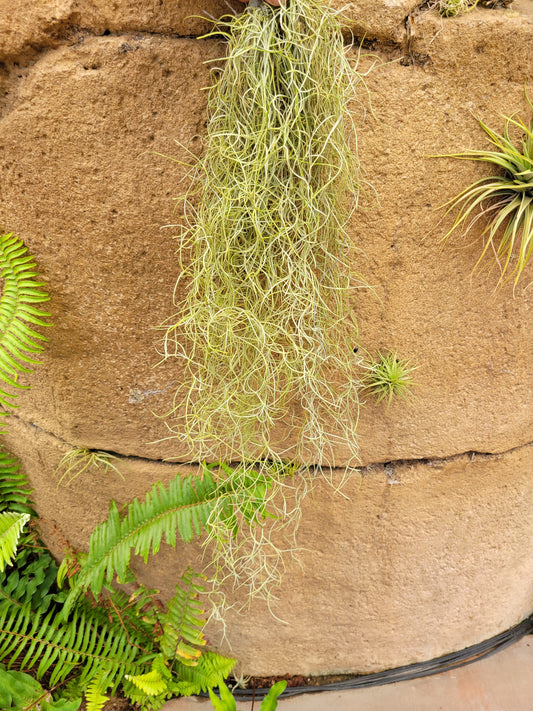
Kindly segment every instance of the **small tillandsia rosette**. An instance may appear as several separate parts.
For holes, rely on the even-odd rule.
[[[491,164],[497,168],[497,173],[481,178],[467,187],[444,205],[447,214],[451,211],[457,211],[454,223],[443,238],[444,242],[459,228],[466,236],[481,218],[486,223],[482,232],[484,243],[480,256],[472,271],[479,269],[484,261],[489,261],[489,273],[496,267],[501,272],[496,289],[511,280],[516,286],[533,252],[533,120],[528,124],[518,116],[503,116],[505,120],[504,134],[497,133],[482,121],[478,120],[481,127],[497,150],[474,150],[442,156]],[[533,110],[533,105],[526,92],[526,101]]]
[[[396,351],[377,352],[376,358],[364,363],[366,371],[361,380],[364,389],[375,398],[377,403],[385,401],[387,410],[394,399],[404,400],[413,395],[412,387],[416,385],[412,377],[413,372],[418,366],[412,365],[410,360],[400,358]]]

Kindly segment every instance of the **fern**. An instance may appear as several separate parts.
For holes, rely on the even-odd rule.
[[[121,683],[124,694],[145,711],[156,711],[170,695],[200,692],[211,679],[216,686],[221,671],[230,671],[234,662],[200,650],[205,642],[202,632],[204,623],[198,599],[201,587],[191,570],[185,573],[167,612],[162,612],[162,605],[155,597],[155,592],[141,586],[129,596],[119,590],[111,590],[101,601],[88,596],[78,601],[69,619],[63,610],[67,594],[57,587],[58,566],[32,531],[25,538],[25,548],[18,553],[12,567],[0,573],[0,658],[19,669],[29,669],[39,680],[45,674],[51,686],[68,686],[77,697],[85,691],[88,711],[99,711],[105,701],[108,687],[114,693]],[[0,521],[5,515],[27,517],[32,510],[27,481],[19,471],[16,460],[0,452],[0,475],[4,466],[6,484],[0,490]],[[217,486],[220,494],[221,484],[216,485],[206,466],[204,474],[192,489],[185,487],[189,502],[194,492],[206,499]],[[209,513],[204,512],[198,524],[191,523],[193,534],[200,531]],[[200,667],[194,678],[186,671],[186,663],[195,663]],[[24,511],[15,514],[2,513],[2,509],[16,505]],[[152,694],[164,690],[156,696],[148,696],[146,683],[159,684],[151,687]],[[72,562],[79,564],[84,558],[78,555]],[[172,663],[172,669],[165,664],[165,655]],[[176,488],[183,494],[179,481]],[[164,647],[164,653],[159,653],[158,647]]]
[[[24,527],[31,517],[28,513],[4,512],[0,514],[0,572],[4,571],[6,566],[10,564],[15,557],[18,543]]]
[[[19,464],[16,458],[13,457],[0,448],[0,512],[8,510],[35,515],[30,500],[31,489],[29,487],[26,477],[19,470]]]
[[[165,693],[169,690],[168,681],[158,670],[152,669],[151,671],[143,675],[133,676],[127,675],[126,679],[130,681],[145,694],[149,696],[158,696]]]
[[[6,601],[0,604],[0,660],[9,659],[9,666],[15,665],[20,670],[33,669],[38,680],[51,671],[49,682],[52,687],[61,684],[74,670],[80,678],[81,684],[87,684],[96,678],[104,678],[114,692],[125,673],[134,674],[141,670],[146,658],[145,650],[140,648],[135,638],[117,625],[103,625],[94,623],[89,610],[75,610],[71,620],[64,622],[54,608],[45,615],[39,610],[32,610],[29,605],[18,606]]]
[[[227,658],[213,652],[207,651],[200,657],[196,666],[179,665],[179,682],[174,688],[175,691],[184,695],[189,695],[193,693],[205,692],[210,688],[220,685],[224,679],[228,677],[235,664],[235,659]],[[194,691],[188,691],[188,686],[194,687]]]
[[[161,613],[162,603],[153,597],[156,591],[148,590],[141,585],[130,597],[119,590],[106,591],[106,595],[97,599],[85,598],[85,604],[90,606],[94,620],[104,625],[109,624],[118,625],[136,637],[140,645],[147,649],[152,649],[154,645],[154,639],[160,632],[159,616]]]
[[[48,296],[42,289],[43,283],[35,280],[37,274],[34,270],[36,266],[23,243],[11,234],[0,236],[0,276],[4,281],[4,289],[0,302],[0,380],[7,386],[18,389],[27,389],[18,382],[18,372],[30,373],[31,369],[25,366],[40,363],[29,356],[43,351],[43,346],[38,342],[48,340],[28,325],[44,327],[52,325],[44,319],[51,315],[32,305],[50,300]],[[13,399],[18,396],[0,387],[0,404],[6,407],[14,407]]]
[[[195,573],[189,568],[181,579],[182,586],[177,585],[174,597],[168,602],[168,612],[160,617],[163,633],[158,642],[160,648],[165,658],[171,660],[175,658],[185,665],[196,665],[206,643],[203,633],[205,622],[201,603],[198,598],[200,593],[204,592],[204,588],[195,581]]]
[[[168,545],[175,546],[178,533],[185,542],[191,541],[195,534],[199,535],[206,524],[215,502],[220,495],[220,489],[207,467],[203,467],[203,474],[199,476],[189,475],[185,477],[178,476],[170,482],[167,489],[160,483],[155,484],[142,503],[137,498],[129,505],[126,516],[121,520],[116,503],[111,503],[108,519],[98,526],[91,535],[87,560],[73,583],[66,606],[66,613],[83,590],[91,589],[94,595],[99,595],[105,582],[111,583],[115,574],[122,581],[127,574],[132,550],[146,561],[150,553],[157,553],[164,533]]]
[[[223,536],[236,537],[243,519],[249,525],[260,523],[267,516],[265,500],[267,490],[276,480],[276,473],[270,478],[264,475],[256,479],[245,470],[233,470],[220,464],[204,465],[200,475],[178,476],[165,487],[160,483],[155,484],[142,502],[136,499],[128,506],[126,515],[121,519],[116,503],[111,503],[108,519],[94,529],[89,541],[89,553],[78,575],[74,577],[65,608],[66,615],[82,591],[90,590],[97,597],[105,584],[111,584],[115,575],[120,582],[126,582],[132,552],[143,557],[146,563],[150,554],[157,554],[164,534],[167,543],[172,546],[176,545],[178,534],[184,542],[188,542],[206,530],[210,539],[217,539],[216,526],[223,522]],[[216,479],[211,472],[217,468],[226,478]]]
[[[13,567],[0,575],[0,601],[8,601],[12,604],[21,607],[28,605],[33,609],[40,609],[43,614],[55,603],[61,604],[65,597],[65,593],[58,593],[55,586],[55,580],[58,566],[48,552],[40,550],[40,555],[25,555],[25,551],[18,554]]]
[[[88,686],[85,694],[86,704],[86,711],[101,711],[106,703],[110,698],[103,693],[107,690],[108,686],[107,682],[105,682],[101,675],[92,680]]]

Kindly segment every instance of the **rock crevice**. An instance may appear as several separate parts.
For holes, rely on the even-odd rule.
[[[358,468],[362,475],[372,474],[377,469],[385,471],[390,478],[395,467],[404,467],[421,465],[430,466],[444,465],[467,457],[472,461],[476,459],[493,459],[498,458],[533,447],[533,441],[530,442],[522,443],[501,451],[485,452],[470,450],[463,452],[459,452],[440,457],[430,456],[415,458],[407,458],[385,461],[369,462]],[[106,449],[104,444],[101,448],[93,446],[87,449],[91,451],[99,451],[118,459],[131,460],[149,465],[156,464],[170,467],[189,466],[193,467],[199,466],[201,462],[152,458]],[[14,414],[10,413],[9,420],[14,419],[24,427],[31,428],[48,437],[53,439],[58,446],[73,449],[77,447],[55,433],[44,429],[34,422],[29,422]],[[333,467],[333,471],[343,471],[338,467]],[[238,462],[229,462],[235,466]]]

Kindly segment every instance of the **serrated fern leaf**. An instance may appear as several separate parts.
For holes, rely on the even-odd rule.
[[[122,692],[124,695],[136,709],[140,709],[143,711],[157,711],[163,707],[167,699],[172,695],[178,695],[176,694],[164,693],[157,696],[150,696],[148,695],[137,687],[130,681],[125,679],[122,686]]]
[[[135,636],[141,646],[148,650],[154,648],[154,636],[159,633],[160,626],[159,617],[163,605],[154,597],[157,591],[147,589],[140,585],[137,590],[129,596],[119,590],[108,591],[92,604],[90,598],[86,601],[91,605],[91,612],[95,620],[103,624],[115,624],[126,629]]]
[[[36,515],[31,506],[30,496],[31,492],[26,476],[19,471],[19,464],[17,459],[4,451],[0,450],[0,512],[8,510]]]
[[[143,502],[136,499],[129,505],[125,517],[121,519],[116,504],[111,502],[108,519],[95,528],[90,538],[88,557],[80,572],[72,582],[72,587],[66,605],[67,612],[82,591],[89,589],[98,596],[105,582],[111,583],[115,573],[120,581],[127,575],[132,551],[147,560],[150,553],[157,553],[164,535],[167,543],[175,547],[178,533],[184,542],[190,541],[204,529],[221,490],[206,467],[201,475],[178,476],[165,487],[160,483],[154,485]]]
[[[169,601],[167,612],[160,617],[163,633],[158,643],[165,658],[169,660],[176,658],[186,665],[196,665],[206,643],[203,631],[205,625],[204,612],[199,596],[205,589],[195,580],[199,577],[190,569],[185,572],[176,588],[176,592],[173,598]]]
[[[109,686],[102,676],[98,676],[90,682],[85,693],[86,707],[86,711],[101,711],[108,700],[109,702],[109,697],[105,695],[105,692]]]
[[[51,604],[65,598],[65,593],[58,593],[55,584],[57,565],[48,552],[39,551],[39,555],[30,559],[28,555],[23,556],[19,553],[13,566],[0,575],[0,601],[7,601],[22,608],[26,603],[33,609],[40,609],[41,613],[46,612]]]
[[[178,670],[179,681],[178,685],[182,687],[179,691],[184,695],[196,694],[207,691],[207,689],[219,686],[223,683],[224,679],[228,677],[235,664],[234,659],[224,657],[214,652],[206,651],[201,655],[196,666],[190,666],[179,663],[174,667]],[[187,694],[184,693],[185,689],[190,689]]]
[[[153,669],[149,672],[142,675],[134,676],[126,675],[126,679],[130,681],[139,689],[148,696],[157,696],[164,693],[168,690],[168,681],[161,675],[159,671]]]
[[[9,659],[9,666],[14,665],[21,670],[31,669],[38,680],[51,671],[49,683],[51,687],[64,681],[70,673],[75,670],[82,683],[89,683],[93,678],[104,676],[114,691],[125,673],[135,674],[141,671],[145,653],[136,643],[136,639],[118,626],[107,626],[93,623],[89,610],[76,611],[71,620],[63,621],[53,609],[45,615],[40,611],[32,611],[28,605],[20,606],[6,601],[0,605],[0,660]]]
[[[11,234],[0,236],[0,276],[4,281],[3,293],[0,299],[0,381],[7,386],[18,389],[25,388],[18,381],[18,372],[32,372],[26,365],[33,365],[40,362],[29,356],[42,352],[43,348],[39,342],[48,340],[28,325],[44,327],[52,325],[45,319],[51,315],[32,305],[50,300],[48,296],[42,289],[43,283],[35,280],[37,274],[34,270],[36,266],[23,243]],[[0,405],[14,407],[13,399],[17,396],[0,386]]]
[[[0,514],[0,572],[4,571],[6,566],[10,564],[15,557],[18,543],[24,527],[31,517],[28,513],[4,512]]]

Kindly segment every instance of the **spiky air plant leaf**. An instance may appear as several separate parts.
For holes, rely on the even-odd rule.
[[[531,256],[533,249],[533,122],[528,127],[522,118],[505,117],[505,126],[503,135],[494,131],[480,120],[479,124],[497,150],[473,150],[447,156],[465,160],[472,160],[493,165],[499,169],[499,174],[480,179],[465,189],[446,204],[447,212],[457,210],[454,223],[443,239],[448,239],[455,230],[462,229],[465,236],[479,220],[487,222],[482,234],[486,241],[474,270],[478,268],[486,258],[492,261],[489,272],[496,266],[500,272],[498,287],[513,279],[515,287]],[[511,134],[513,127],[522,135],[521,141],[517,141]]]
[[[412,377],[412,373],[418,366],[412,366],[409,360],[400,359],[396,352],[382,353],[378,351],[376,358],[372,361],[366,364],[367,371],[362,380],[365,389],[376,398],[376,402],[385,401],[388,409],[394,398],[404,400],[412,394],[412,388],[414,384]]]
[[[251,8],[216,30],[228,39],[227,60],[209,96],[206,151],[196,168],[194,186],[185,198],[187,224],[181,239],[181,271],[176,292],[187,286],[187,297],[178,302],[179,312],[166,331],[164,356],[180,358],[185,368],[184,384],[175,395],[176,408],[168,422],[174,434],[188,444],[195,459],[249,462],[249,471],[257,471],[258,462],[294,460],[323,465],[332,462],[337,444],[347,447],[351,464],[357,461],[358,377],[353,351],[354,328],[346,334],[347,300],[356,283],[349,269],[350,250],[344,224],[357,204],[359,188],[355,136],[347,105],[360,78],[347,59],[339,18],[320,0],[299,0],[275,9],[267,5]]]
[[[48,340],[31,327],[47,327],[51,325],[46,319],[50,314],[34,306],[50,299],[42,289],[43,283],[36,280],[35,263],[22,242],[11,234],[0,235],[0,277],[4,281],[2,294],[0,298],[0,380],[4,384],[0,388],[0,406],[10,408],[16,406],[13,401],[18,396],[9,389],[27,389],[17,381],[19,372],[30,373],[31,369],[26,366],[40,363],[31,356],[43,350],[41,342]]]

